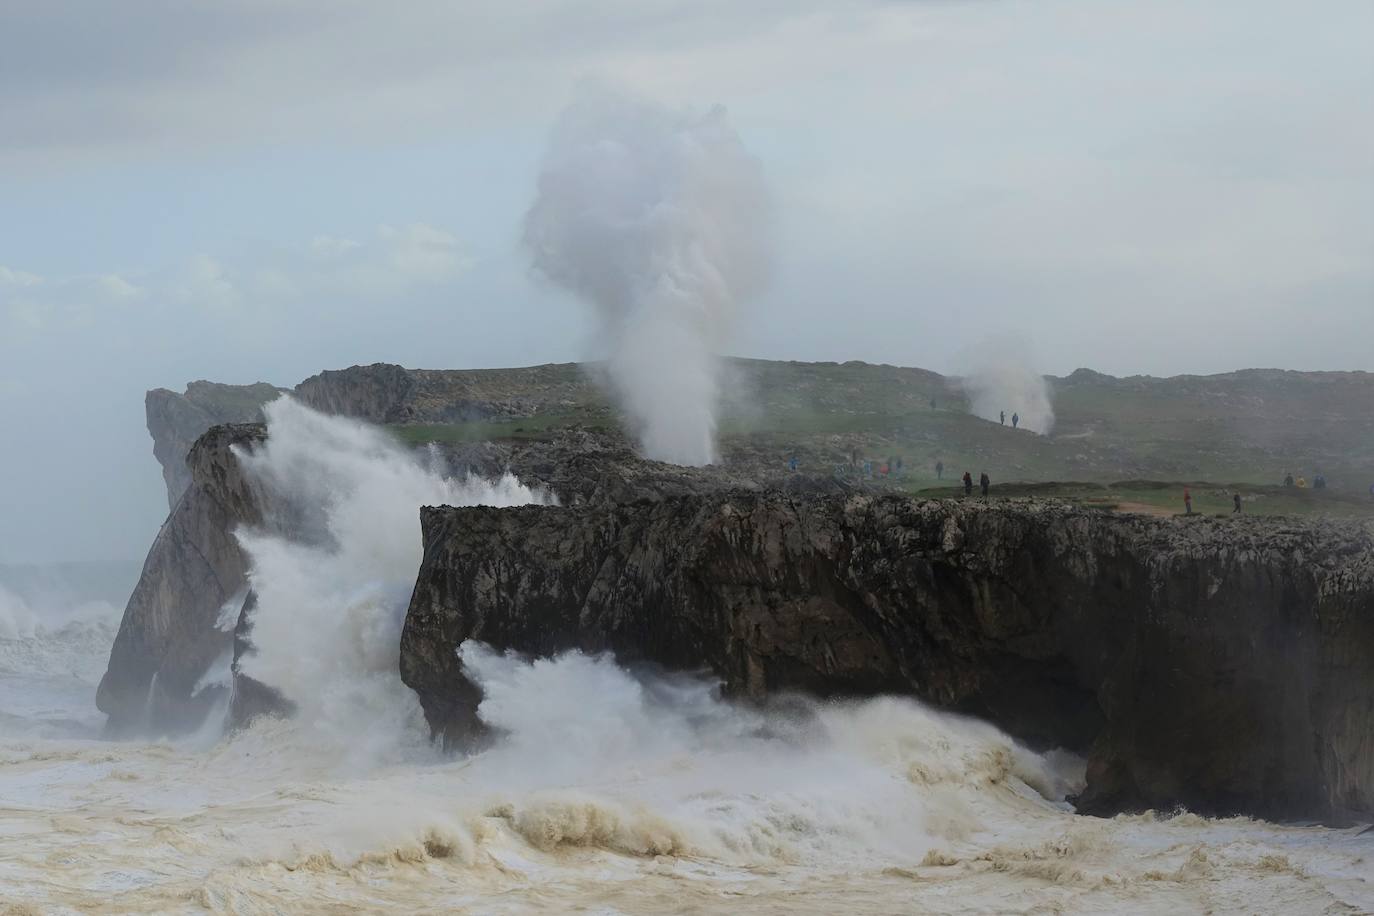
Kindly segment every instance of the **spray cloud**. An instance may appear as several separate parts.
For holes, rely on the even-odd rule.
[[[537,199],[526,216],[524,235],[536,271],[594,307],[606,356],[609,388],[629,417],[647,457],[691,466],[714,461],[720,355],[741,304],[761,290],[767,277],[769,205],[759,165],[746,151],[720,106],[703,115],[671,110],[604,89],[586,89],[555,126],[538,183]]]
[[[235,532],[251,561],[249,577],[259,600],[253,618],[255,651],[241,659],[242,671],[280,691],[297,706],[302,721],[367,757],[405,743],[407,737],[421,734],[418,702],[397,676],[400,633],[422,552],[418,510],[421,505],[520,505],[549,499],[508,475],[496,480],[446,477],[439,458],[401,448],[386,432],[356,420],[318,413],[287,396],[264,406],[270,436],[261,448],[238,456],[249,478],[265,491],[272,516],[263,528]]]
[[[1050,391],[1046,379],[1033,367],[1033,356],[1026,342],[1006,337],[987,339],[966,353],[965,360],[968,367],[962,378],[962,385],[970,400],[970,411],[981,418],[997,422],[1004,411],[1008,426],[1014,414],[1019,415],[1019,427],[1047,436],[1053,429],[1055,418]]]

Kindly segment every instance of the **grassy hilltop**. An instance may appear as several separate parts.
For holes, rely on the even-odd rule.
[[[1181,507],[1182,483],[1191,484],[1198,512],[1230,511],[1234,484],[1244,491],[1247,512],[1362,514],[1374,507],[1367,490],[1374,481],[1374,373],[1252,370],[1209,376],[1115,378],[1085,369],[1047,381],[1058,421],[1047,437],[973,417],[958,380],[921,369],[859,363],[812,363],[735,359],[726,361],[719,433],[724,462],[783,466],[794,453],[805,473],[847,473],[852,454],[879,462],[901,455],[906,473],[883,484],[913,492],[938,493],[965,470],[990,473],[998,493],[1031,492],[1144,511],[1173,511]],[[595,381],[596,366],[561,364],[491,370],[413,370],[380,364],[320,373],[297,386],[293,393],[312,406],[384,424],[408,444],[547,436],[567,426],[622,429],[622,418]],[[155,441],[190,442],[208,422],[200,414],[236,416],[277,394],[272,386],[220,386],[196,382],[185,396],[159,390],[159,416],[149,415]],[[1312,480],[1319,471],[1330,481],[1325,492],[1278,488],[1285,471]],[[195,413],[186,436],[164,418]],[[936,481],[935,462],[945,463],[946,481]]]
[[[907,470],[904,480],[889,482],[914,491],[938,492],[934,464],[942,460],[948,477],[987,470],[1002,493],[1026,490],[1005,485],[1068,480],[1087,486],[1039,487],[1035,492],[1148,510],[1179,506],[1182,482],[1192,482],[1197,511],[1230,511],[1230,485],[1243,485],[1247,511],[1365,513],[1374,476],[1374,375],[1367,373],[1314,373],[1256,370],[1209,376],[1115,378],[1087,370],[1048,380],[1058,420],[1052,435],[1042,436],[973,417],[957,380],[924,370],[853,362],[839,364],[733,360],[728,365],[721,430],[723,456],[773,457],[781,463],[796,452],[805,472],[831,471],[855,452],[878,461],[900,454]],[[461,381],[503,402],[525,401],[528,411],[444,423],[404,423],[393,426],[406,442],[453,441],[540,435],[570,424],[617,428],[621,418],[578,368],[565,365],[522,370],[474,370]],[[1324,492],[1285,490],[1278,486],[1286,470],[1309,479],[1324,472],[1331,486]]]

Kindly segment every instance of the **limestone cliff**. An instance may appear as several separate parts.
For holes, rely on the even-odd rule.
[[[167,489],[169,510],[173,510],[193,479],[186,459],[193,444],[211,427],[219,424],[261,422],[261,405],[280,396],[280,389],[265,383],[250,385],[228,385],[202,381],[190,382],[183,394],[160,388],[148,391],[145,398],[146,425],[154,443],[154,455],[161,466]]]
[[[108,715],[110,732],[117,734],[154,722],[171,731],[199,722],[214,691],[196,691],[197,684],[212,664],[232,651],[234,623],[246,589],[246,561],[232,533],[237,526],[261,521],[259,504],[234,455],[231,446],[252,447],[266,437],[264,427],[253,424],[216,426],[198,439],[186,459],[191,482],[155,538],[125,612],[111,652],[109,667],[97,691],[97,707]]]
[[[714,492],[643,502],[561,507],[423,509],[424,557],[401,640],[401,676],[419,695],[434,731],[459,742],[481,727],[473,714],[479,692],[465,677],[454,650],[466,638],[542,656],[574,647],[686,669],[710,668],[735,695],[756,698],[778,691],[803,690],[823,695],[901,692],[989,719],[1036,746],[1061,745],[1089,754],[1088,783],[1079,808],[1092,813],[1182,804],[1201,812],[1246,812],[1280,818],[1374,813],[1374,536],[1365,524],[1254,519],[1163,519],[1111,514],[1051,503],[920,501],[894,496],[789,496],[774,492]]]

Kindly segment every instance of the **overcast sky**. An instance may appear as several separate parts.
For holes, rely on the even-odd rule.
[[[1252,366],[1374,370],[1374,2],[1243,0],[990,0],[881,2],[588,0],[579,3],[317,0],[87,0],[11,0],[0,5],[0,513],[0,561],[141,557],[165,509],[163,486],[143,424],[143,391],[199,379],[292,384],[321,369],[385,360],[420,367],[483,367],[569,360],[585,355],[592,323],[585,309],[532,280],[518,240],[549,127],[582,80],[609,83],[675,106],[724,105],[743,141],[760,160],[777,202],[777,262],[772,290],[748,309],[732,350],[757,357],[883,361],[953,371],[966,350],[992,334],[1024,340],[1046,373],[1088,366],[1115,374],[1209,372]]]

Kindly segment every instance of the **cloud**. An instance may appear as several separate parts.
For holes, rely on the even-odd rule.
[[[474,262],[455,235],[422,222],[399,226],[382,225],[367,243],[322,235],[302,244],[261,248],[225,256],[198,255],[168,269],[131,276],[119,273],[49,279],[10,267],[0,267],[0,311],[15,329],[34,332],[87,325],[102,315],[118,318],[138,309],[150,319],[161,312],[166,320],[188,321],[195,311],[238,321],[288,308],[314,314],[322,309],[339,309],[352,302],[366,308],[455,282]]]
[[[7,9],[0,42],[0,109],[6,113],[0,151],[36,160],[55,155],[88,155],[92,152],[296,139],[327,133],[369,138],[381,131],[415,136],[430,133],[465,115],[555,111],[568,81],[629,49],[670,52],[755,36],[823,4],[820,0],[676,3],[665,0],[592,0],[530,4],[483,0],[457,4],[442,0],[412,0],[400,16],[395,9],[362,0],[248,0],[222,4],[189,4],[166,0],[125,0],[117,5],[54,0]]]

